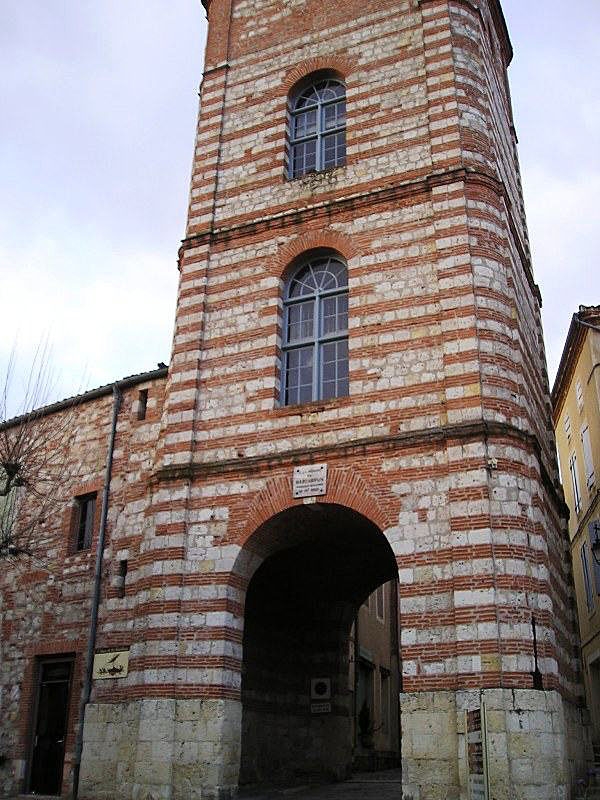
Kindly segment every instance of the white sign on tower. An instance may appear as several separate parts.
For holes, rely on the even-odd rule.
[[[315,464],[295,467],[293,473],[293,498],[301,498],[321,496],[325,495],[327,490],[327,464]]]

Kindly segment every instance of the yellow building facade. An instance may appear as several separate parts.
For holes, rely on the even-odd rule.
[[[552,394],[554,424],[565,496],[570,511],[569,532],[582,647],[582,659],[587,702],[591,714],[595,741],[600,743],[600,306],[580,306],[571,323]]]

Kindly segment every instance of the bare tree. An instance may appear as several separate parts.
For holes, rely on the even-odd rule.
[[[37,534],[49,515],[63,505],[62,488],[68,479],[67,458],[68,447],[74,433],[74,408],[68,404],[60,409],[48,405],[54,384],[47,343],[38,346],[22,393],[17,416],[9,419],[9,399],[15,371],[15,349],[11,355],[1,384],[0,407],[0,560],[31,556],[36,553]]]

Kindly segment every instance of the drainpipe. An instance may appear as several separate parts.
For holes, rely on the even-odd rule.
[[[358,744],[358,697],[359,675],[360,644],[359,633],[359,623],[360,605],[355,615],[354,634],[354,681],[353,704],[353,752],[356,752]]]
[[[111,427],[102,499],[101,518],[97,545],[93,592],[83,688],[79,709],[78,725],[74,756],[72,800],[77,800],[83,742],[83,731],[85,712],[91,693],[94,654],[96,644],[98,615],[101,592],[102,566],[108,511],[114,449],[118,416],[122,398],[121,388],[118,382],[113,385],[113,405]]]
[[[397,731],[396,752],[401,764],[402,754],[402,721],[400,695],[403,691],[402,653],[401,652],[401,627],[399,594],[400,588],[399,578],[397,574],[392,584],[394,600],[392,606],[392,612],[394,620],[393,625],[393,631],[395,648],[397,679],[397,685],[394,694],[396,709],[396,719]]]

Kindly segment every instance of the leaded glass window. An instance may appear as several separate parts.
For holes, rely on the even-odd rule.
[[[290,178],[298,177],[310,172],[321,171],[344,164],[346,159],[346,92],[344,84],[334,78],[326,78],[309,85],[292,99],[290,114],[290,137],[289,170]]]
[[[348,395],[349,390],[348,367],[348,287],[347,268],[339,258],[332,256],[319,256],[305,263],[292,275],[287,284],[284,299],[283,363],[282,398],[284,406]]]

